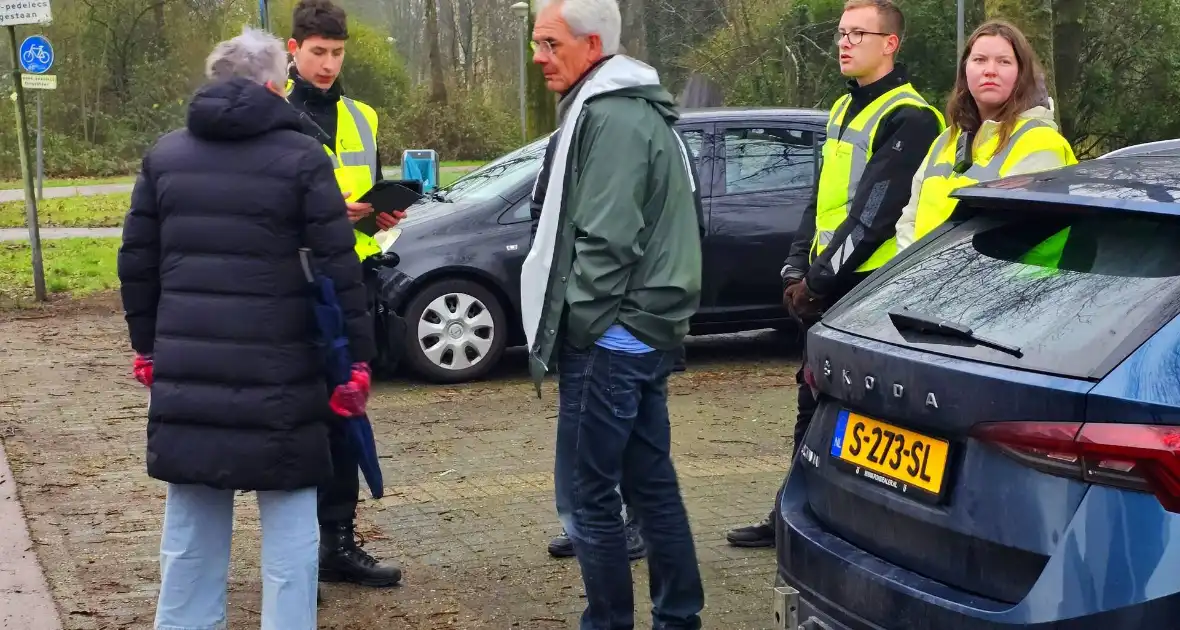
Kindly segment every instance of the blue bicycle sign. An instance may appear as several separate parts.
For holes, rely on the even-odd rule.
[[[42,74],[46,72],[53,66],[54,54],[51,44],[44,36],[34,35],[25,39],[20,46],[19,53],[21,66],[24,71],[36,74]]]

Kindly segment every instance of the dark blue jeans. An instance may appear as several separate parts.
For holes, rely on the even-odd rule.
[[[634,628],[633,586],[620,507],[621,498],[614,486],[619,485],[647,543],[653,630],[699,629],[704,597],[692,535],[670,454],[670,425],[667,404],[667,381],[677,353],[656,351],[636,356],[595,347],[583,351],[565,346],[558,357],[559,409],[556,446],[555,485],[558,514],[573,544],[581,569],[588,604],[581,621],[581,630],[617,630]]]

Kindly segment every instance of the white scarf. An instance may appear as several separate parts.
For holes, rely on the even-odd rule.
[[[564,195],[565,178],[573,134],[585,102],[594,97],[632,87],[659,85],[659,75],[653,67],[619,54],[602,64],[579,90],[559,130],[559,138],[552,157],[547,190],[534,242],[523,264],[521,279],[521,310],[523,327],[526,334],[529,351],[533,351],[540,325],[559,227],[561,206]],[[611,150],[606,146],[600,150]]]

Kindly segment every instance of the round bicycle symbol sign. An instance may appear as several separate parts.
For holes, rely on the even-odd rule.
[[[42,74],[46,72],[53,66],[54,54],[51,44],[44,36],[34,35],[25,39],[20,46],[19,54],[22,69],[29,73]]]

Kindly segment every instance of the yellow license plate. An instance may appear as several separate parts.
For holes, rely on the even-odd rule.
[[[843,410],[838,418],[831,451],[831,455],[855,467],[858,475],[905,492],[915,487],[935,495],[941,494],[948,459],[949,445],[947,441],[930,437]]]

